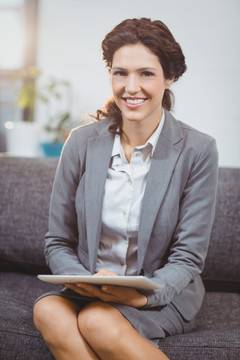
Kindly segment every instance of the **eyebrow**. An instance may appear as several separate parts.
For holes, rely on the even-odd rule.
[[[144,68],[139,68],[138,71],[147,71],[145,70],[149,71],[149,70],[153,71],[157,71],[157,69],[152,67],[142,67]],[[119,67],[113,67],[112,70],[124,70],[124,71],[128,69],[120,67]]]

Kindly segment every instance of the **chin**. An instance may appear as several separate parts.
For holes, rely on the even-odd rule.
[[[145,119],[143,118],[147,117],[135,111],[126,112],[122,111],[122,117],[128,121],[138,121],[136,122],[141,121]]]
[[[123,114],[123,119],[124,117],[125,121],[131,122],[135,122],[138,123],[144,120],[145,119],[141,116],[142,117],[134,115],[130,116],[124,116]]]

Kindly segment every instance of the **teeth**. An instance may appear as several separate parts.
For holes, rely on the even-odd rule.
[[[145,99],[126,99],[126,101],[127,103],[135,105],[135,104],[139,104],[145,101],[143,100]]]

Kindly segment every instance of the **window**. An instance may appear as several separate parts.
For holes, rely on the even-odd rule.
[[[0,77],[0,131],[4,131],[4,124],[8,121],[15,121],[22,118],[22,113],[15,105],[15,93],[17,86],[16,78],[21,70],[35,64],[36,62],[37,24],[37,10],[38,0],[0,0]],[[2,150],[0,143],[0,151]]]

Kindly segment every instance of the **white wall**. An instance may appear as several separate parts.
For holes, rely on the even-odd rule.
[[[221,166],[229,166],[240,167],[240,121],[239,117],[240,43],[239,39],[240,29],[240,23],[239,19],[240,7],[240,0],[151,0],[147,1],[135,0],[40,0],[39,23],[38,65],[43,71],[45,75],[52,75],[61,79],[67,79],[71,81],[74,89],[73,106],[74,116],[80,118],[85,112],[95,113],[96,109],[102,106],[111,95],[107,72],[101,59],[101,42],[107,32],[124,19],[134,17],[149,17],[162,20],[166,23],[183,49],[188,67],[188,71],[173,87],[176,99],[174,115],[183,121],[215,137],[218,144]]]

